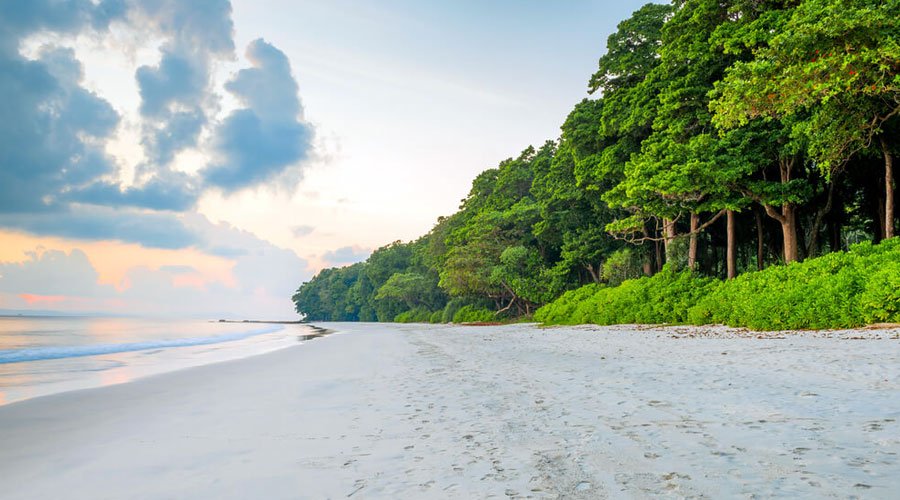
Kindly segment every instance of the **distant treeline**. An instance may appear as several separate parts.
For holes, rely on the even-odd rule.
[[[673,280],[684,274],[693,280],[730,279],[742,274],[846,249],[855,242],[880,242],[895,235],[893,159],[897,152],[900,123],[900,0],[676,0],[670,5],[648,4],[620,24],[588,85],[592,97],[577,104],[562,125],[559,139],[531,148],[478,175],[457,213],[440,219],[430,233],[410,243],[397,242],[376,251],[365,263],[322,271],[293,295],[297,310],[312,320],[381,321],[476,321],[525,316],[567,292],[591,284],[583,299],[632,279],[659,274],[665,266]],[[732,286],[729,290],[766,295],[766,288]],[[696,318],[721,319],[714,310],[695,310]],[[890,306],[870,319],[893,317]],[[887,275],[885,284],[898,281]]]

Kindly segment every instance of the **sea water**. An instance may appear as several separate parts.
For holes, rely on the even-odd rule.
[[[179,369],[259,354],[294,345],[312,333],[308,326],[296,324],[228,323],[211,321],[94,317],[31,317],[9,316],[0,318],[0,405],[54,393],[128,382],[136,378]]]

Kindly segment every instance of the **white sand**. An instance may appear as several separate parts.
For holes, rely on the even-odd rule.
[[[726,333],[725,338],[692,338],[683,330],[620,328],[565,328],[541,330],[532,326],[476,327],[328,324],[342,333],[269,354],[151,377],[118,386],[65,393],[0,407],[0,498],[534,498],[829,497],[896,498],[900,491],[900,348],[895,331],[873,335],[882,339],[850,340],[851,334],[823,338],[808,334],[771,340]]]

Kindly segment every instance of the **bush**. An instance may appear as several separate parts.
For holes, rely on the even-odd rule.
[[[894,262],[887,265],[882,269],[872,274],[859,298],[858,306],[864,323],[895,322],[900,322],[900,262]]]
[[[642,273],[640,258],[635,251],[629,248],[623,248],[609,255],[602,267],[601,276],[609,286],[617,286],[626,280],[639,278]]]
[[[431,315],[429,319],[429,322],[435,324],[442,323],[443,314],[443,310],[437,310],[439,311],[434,311]]]
[[[694,324],[719,323],[761,330],[849,328],[873,322],[900,321],[900,239],[895,238],[876,245],[865,243],[855,245],[847,252],[837,252],[803,262],[782,266],[773,266],[763,271],[745,274],[734,280],[725,283],[694,306],[689,313],[689,321]]]
[[[575,313],[576,308],[604,286],[596,284],[589,284],[577,289],[566,292],[554,301],[538,309],[534,315],[534,320],[538,322],[549,324],[577,324],[585,322],[576,318]]]
[[[589,323],[608,325],[630,323],[682,323],[686,321],[688,309],[717,284],[714,279],[700,277],[688,271],[676,272],[667,266],[663,271],[653,276],[625,281],[617,287],[606,287],[591,284],[565,294],[555,301],[539,309],[535,315],[535,320],[551,324],[566,324]]]
[[[900,237],[875,245],[864,243],[855,245],[847,252],[836,252],[800,263],[771,267],[759,272],[746,273],[733,280],[723,281],[700,277],[687,271],[676,272],[668,267],[655,276],[623,281],[617,288],[589,285],[565,294],[536,312],[535,320],[549,324],[691,323],[696,324],[720,323],[760,330],[847,328],[874,322],[900,322]]]
[[[394,322],[401,323],[424,323],[429,322],[432,315],[432,312],[425,308],[416,308],[401,313],[394,317]]]
[[[467,303],[462,299],[453,299],[448,302],[445,306],[442,312],[441,323],[449,323],[453,322],[455,314]]]
[[[485,308],[480,308],[471,305],[467,305],[460,308],[453,317],[453,322],[456,323],[481,322],[487,322],[496,320],[493,312]]]

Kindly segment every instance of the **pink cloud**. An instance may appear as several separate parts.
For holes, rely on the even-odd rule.
[[[21,299],[25,300],[28,305],[43,304],[55,304],[69,300],[68,297],[60,295],[44,295],[24,293],[18,295]]]

